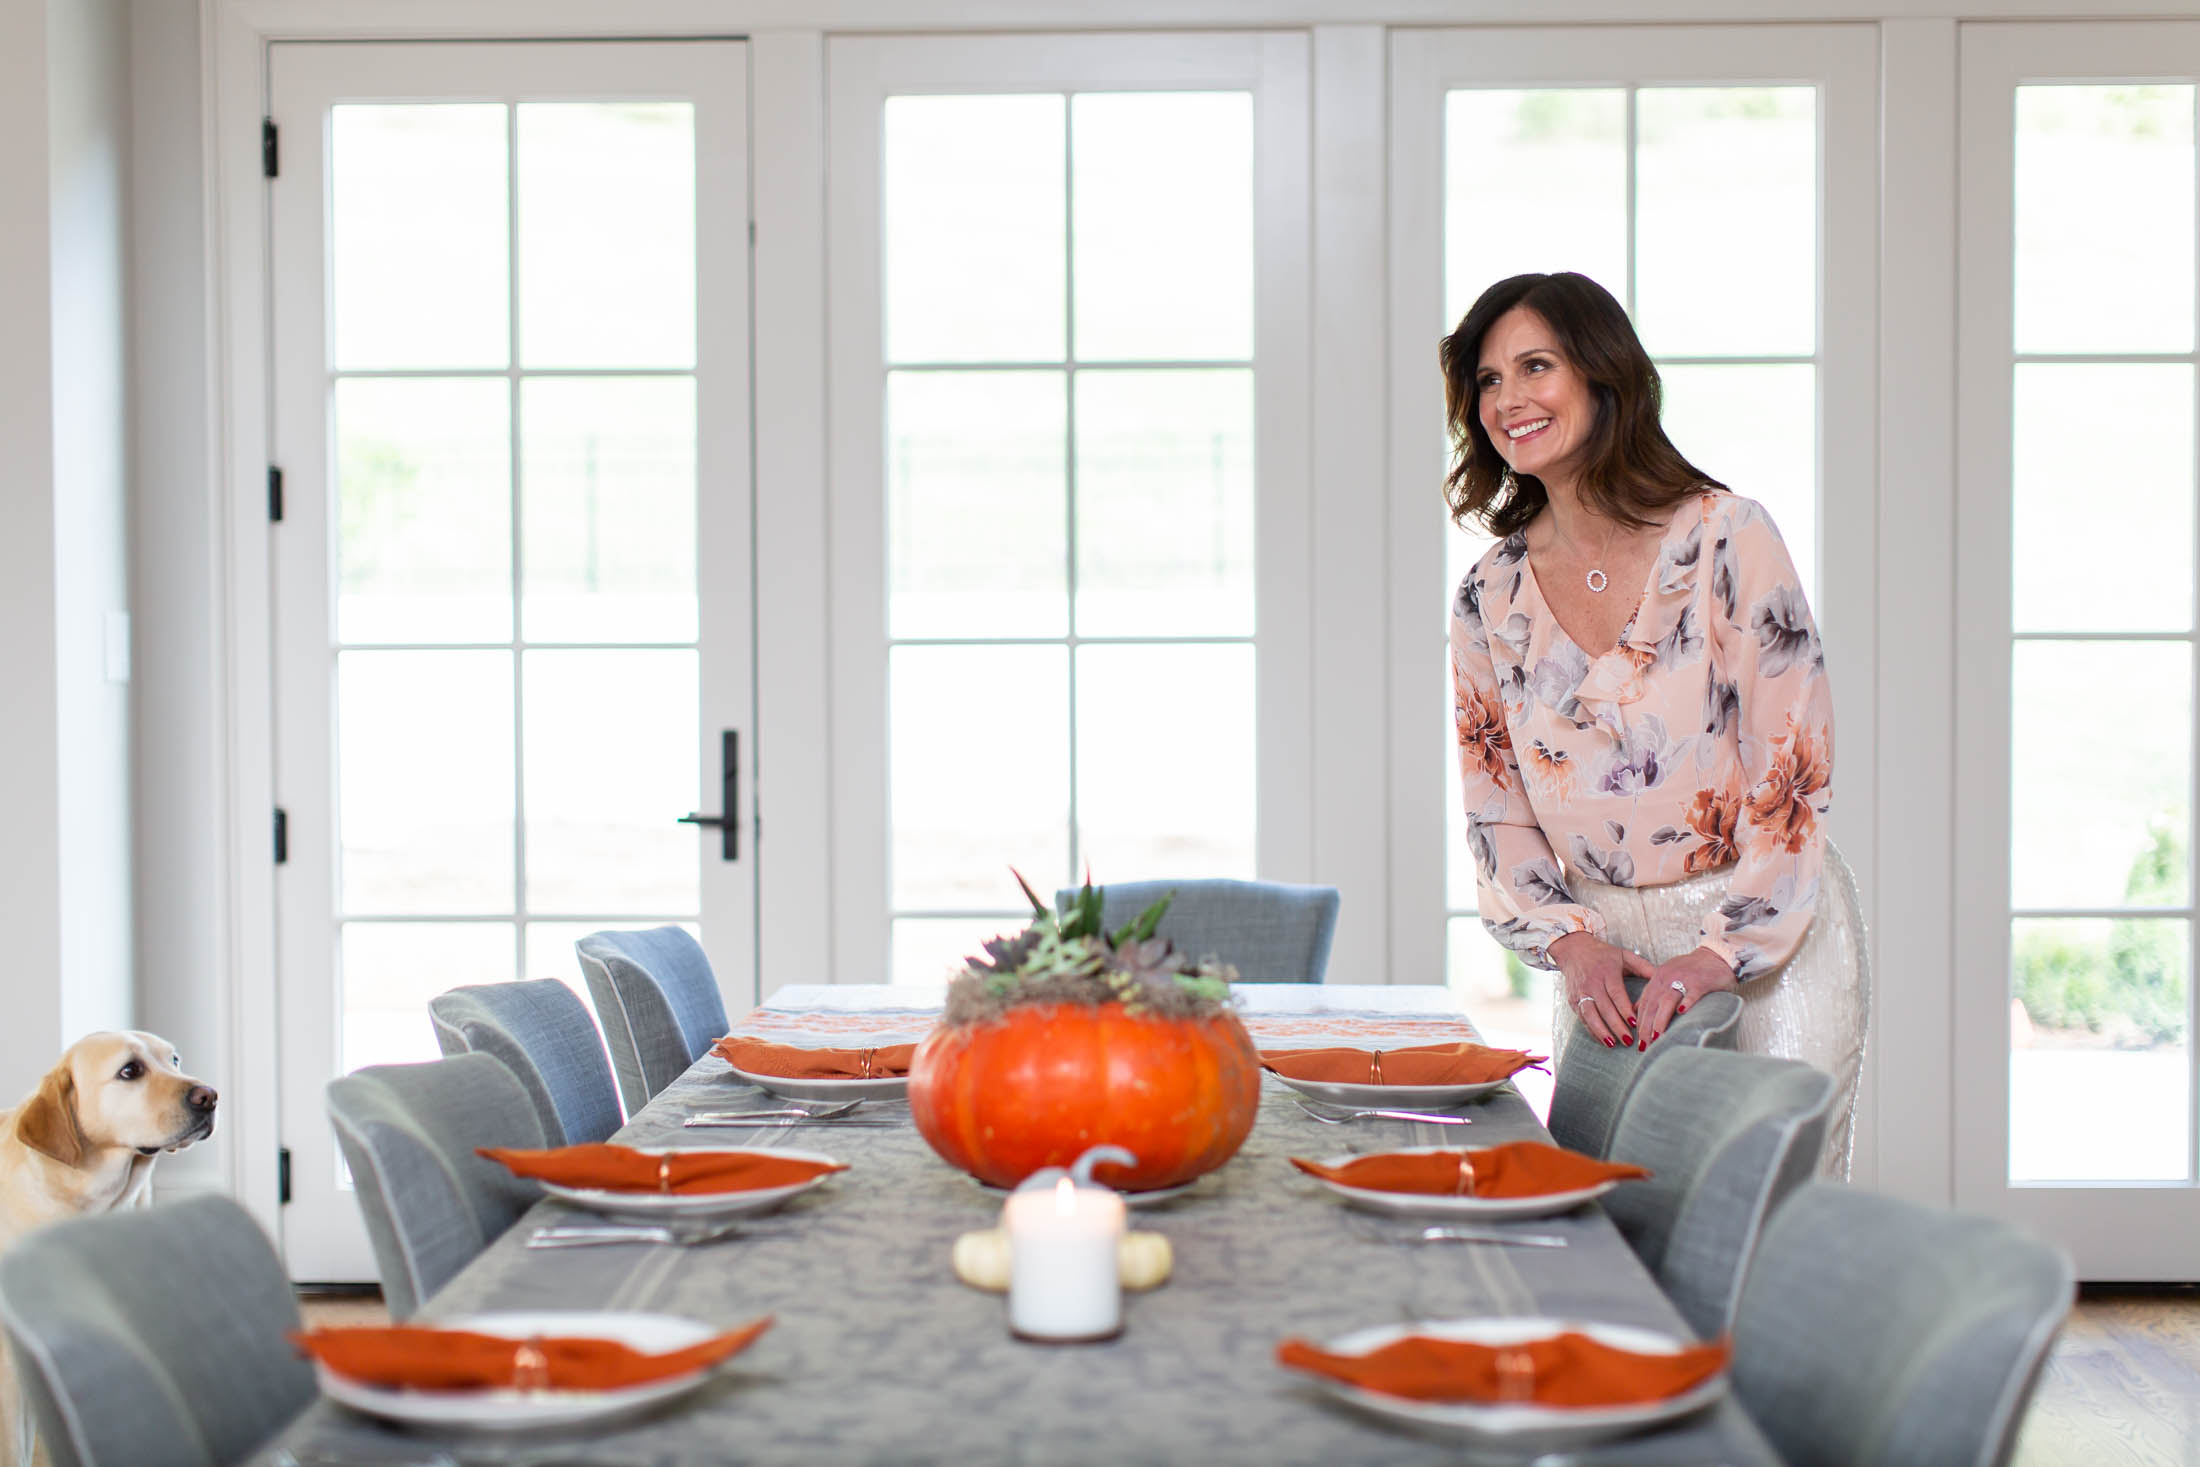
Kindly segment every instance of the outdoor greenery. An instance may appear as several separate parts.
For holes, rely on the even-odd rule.
[[[2052,1028],[2077,1029],[2155,1044],[2177,1042],[2184,1034],[2188,975],[2186,921],[2170,919],[2020,920],[2012,942],[2013,991],[2033,1023]],[[2187,855],[2180,832],[2157,824],[2147,848],[2134,860],[2126,879],[2124,900],[2130,906],[2179,906],[2186,900]]]

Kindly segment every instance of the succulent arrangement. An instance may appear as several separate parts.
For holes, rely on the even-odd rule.
[[[964,1024],[1028,1004],[1122,1004],[1130,1014],[1199,1017],[1230,1008],[1235,968],[1211,956],[1193,958],[1156,931],[1175,894],[1163,897],[1115,932],[1107,933],[1102,924],[1103,890],[1086,881],[1074,901],[1057,914],[1017,872],[1016,879],[1034,910],[1034,921],[1020,933],[989,939],[950,983],[945,1018],[950,1025]]]

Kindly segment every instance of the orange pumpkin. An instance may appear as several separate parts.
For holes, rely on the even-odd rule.
[[[1227,1011],[1198,1018],[1161,1017],[1110,1004],[1033,1004],[966,1025],[936,1028],[917,1049],[910,1074],[909,1098],[917,1130],[943,1159],[988,1183],[1012,1187],[1043,1166],[1066,1166],[1091,1145],[1123,1145],[1140,1159],[1134,1169],[1103,1163],[1095,1179],[1125,1190],[1151,1190],[1187,1182],[1218,1167],[1234,1155],[1253,1126],[1260,1090],[1258,1055],[1240,1020]]]

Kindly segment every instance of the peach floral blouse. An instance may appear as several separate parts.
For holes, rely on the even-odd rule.
[[[1543,600],[1520,533],[1490,548],[1460,584],[1450,625],[1456,723],[1481,915],[1498,940],[1545,968],[1549,943],[1574,930],[1604,936],[1604,921],[1567,888],[1568,871],[1621,887],[1654,887],[1731,866],[1727,895],[1702,928],[1701,944],[1728,960],[1743,980],[1774,970],[1797,949],[1812,919],[1820,883],[1832,759],[1831,696],[1818,634],[1788,552],[1761,505],[1724,491],[1708,491],[1677,506],[1635,613],[1614,647],[1594,657],[1573,642]]]

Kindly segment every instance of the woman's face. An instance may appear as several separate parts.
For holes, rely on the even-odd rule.
[[[1595,404],[1587,381],[1557,348],[1555,335],[1539,315],[1522,305],[1501,316],[1484,336],[1477,368],[1477,413],[1486,433],[1516,474],[1566,482],[1578,471],[1594,425]]]

